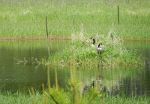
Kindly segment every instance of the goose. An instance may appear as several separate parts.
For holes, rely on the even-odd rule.
[[[102,54],[103,51],[104,53],[104,45],[101,43],[99,43],[96,48],[98,53],[98,54]]]
[[[96,39],[92,37],[90,38],[91,40],[91,44],[92,42],[91,47],[93,47],[94,48],[96,43]]]
[[[93,41],[92,44],[95,45],[96,41],[94,37],[92,40]]]

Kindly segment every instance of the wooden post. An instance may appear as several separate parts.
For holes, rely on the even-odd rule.
[[[117,16],[118,24],[120,24],[120,15],[119,4],[117,7]]]
[[[46,17],[46,30],[47,40],[48,38],[48,26],[47,15]]]

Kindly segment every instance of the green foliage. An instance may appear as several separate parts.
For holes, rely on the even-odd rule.
[[[114,32],[109,32],[108,35],[102,35],[102,34],[94,36],[92,37],[96,37],[96,41],[97,41],[96,45],[93,46],[92,41],[89,37],[84,35],[83,33],[79,33],[73,36],[72,37],[72,41],[69,46],[61,51],[61,53],[58,53],[54,55],[55,60],[59,62],[63,62],[63,64],[67,64],[74,60],[75,64],[79,65],[89,63],[90,61],[90,65],[92,64],[98,65],[99,63],[103,63],[104,67],[109,67],[112,65],[117,67],[117,66],[121,65],[136,66],[144,64],[142,62],[142,61],[141,57],[137,55],[137,52],[133,50],[131,51],[127,50],[124,45],[123,42],[123,40]],[[97,46],[99,43],[103,43],[104,47],[104,52],[101,53],[101,54],[97,52]]]
[[[82,97],[81,104],[97,104],[98,102],[101,103],[102,101],[102,94],[98,93],[97,89],[91,89],[87,94]],[[99,100],[97,103],[97,98]]]
[[[62,104],[71,104],[70,95],[70,93],[66,92],[61,89],[57,90],[59,89],[52,88],[48,90],[50,91],[48,92],[45,91],[44,94],[45,95],[55,103]]]

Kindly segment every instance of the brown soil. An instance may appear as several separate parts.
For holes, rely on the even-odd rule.
[[[4,37],[6,36],[0,36],[0,41],[31,41],[42,40],[46,40],[47,38],[48,37],[40,36],[14,36],[12,37],[8,36]],[[49,36],[48,39],[51,40],[69,40],[72,38],[68,36]]]

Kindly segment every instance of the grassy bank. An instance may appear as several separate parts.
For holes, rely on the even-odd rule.
[[[95,33],[106,34],[111,30],[115,30],[118,35],[133,38],[131,37],[137,38],[141,37],[145,38],[150,36],[150,28],[149,30],[150,24],[150,1],[148,0],[98,0],[81,0],[83,1],[77,0],[0,0],[0,36],[22,36],[41,35],[45,34],[45,17],[48,16],[48,22],[49,34],[54,35],[69,35],[75,32],[81,31],[81,29],[85,30],[87,34],[97,34]],[[120,9],[119,16],[119,25],[118,20],[117,8],[118,4]]]
[[[56,104],[52,99],[44,95],[37,93],[35,95],[31,95],[30,97],[30,95],[18,94],[4,94],[6,95],[1,94],[0,97],[0,103],[3,104]],[[97,99],[93,102],[91,103],[94,104],[101,104],[99,103],[104,104],[149,104],[150,100],[149,96],[148,98],[144,97],[134,97],[130,98],[126,97],[106,97],[104,98],[94,98]],[[69,104],[68,102],[64,102],[62,103],[58,103],[61,104]],[[81,104],[87,104],[85,103],[78,103]],[[72,104],[71,102],[70,104]]]

